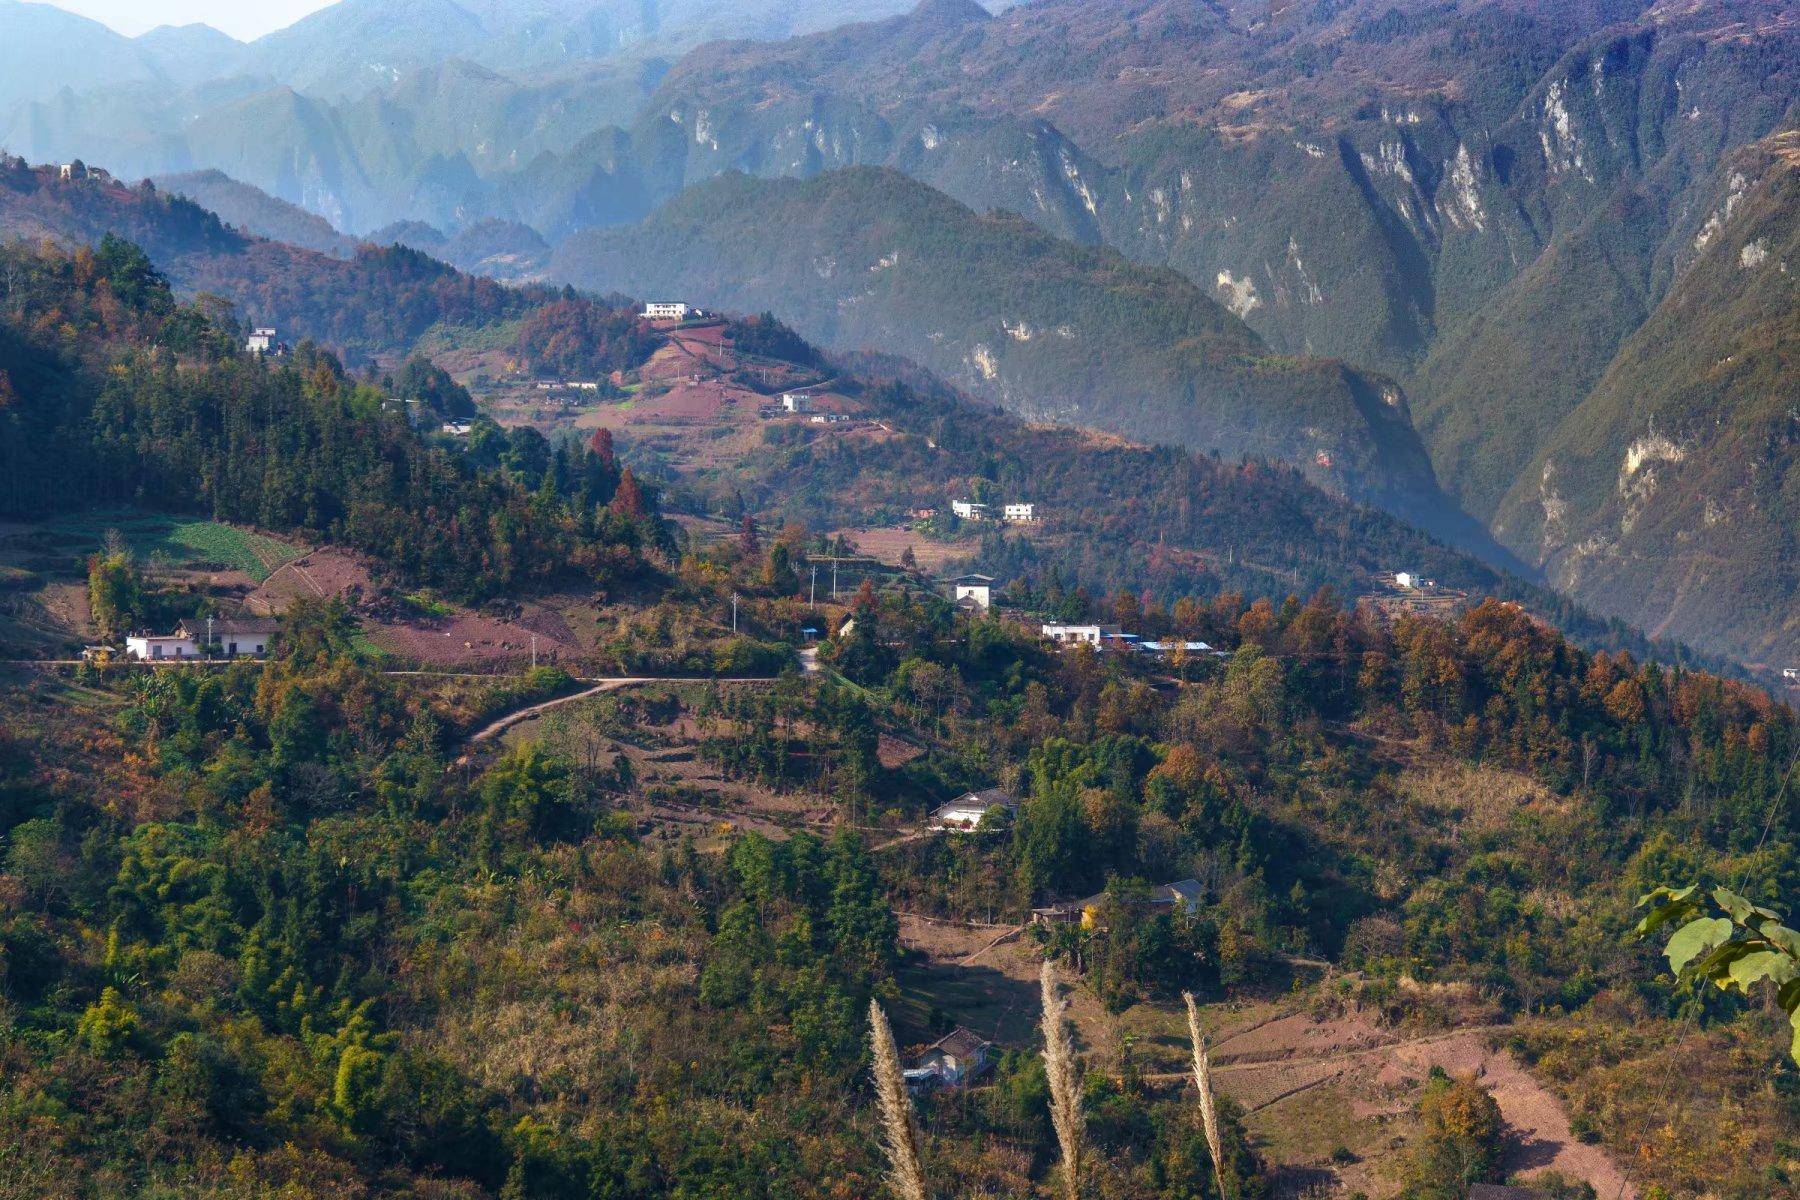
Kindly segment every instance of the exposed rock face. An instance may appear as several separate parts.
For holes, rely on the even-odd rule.
[[[1800,653],[1800,543],[1800,412],[1794,405],[1793,365],[1800,355],[1800,139],[1782,134],[1739,153],[1719,173],[1714,197],[1696,208],[1695,227],[1671,237],[1699,250],[1638,331],[1628,336],[1594,388],[1550,433],[1543,449],[1499,507],[1495,528],[1510,545],[1530,548],[1556,586],[1645,627],[1753,661],[1789,663]]]

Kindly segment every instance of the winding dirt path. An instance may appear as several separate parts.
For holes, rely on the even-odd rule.
[[[779,677],[739,677],[719,678],[697,677],[612,677],[582,681],[591,685],[584,690],[528,705],[498,718],[463,739],[464,752],[456,762],[462,764],[477,747],[498,737],[519,724],[533,720],[550,710],[585,699],[630,687],[652,684],[771,684],[777,682]]]

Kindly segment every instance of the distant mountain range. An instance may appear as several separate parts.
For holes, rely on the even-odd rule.
[[[498,277],[664,288],[778,310],[830,345],[901,352],[1018,411],[1289,460],[1335,487],[1410,512],[1395,496],[1429,496],[1442,526],[1471,513],[1510,549],[1598,607],[1747,657],[1800,655],[1779,555],[1751,539],[1723,543],[1721,511],[1777,512],[1760,493],[1704,487],[1711,504],[1677,503],[1714,436],[1697,433],[1701,411],[1746,454],[1762,403],[1737,385],[1687,393],[1684,430],[1626,388],[1654,358],[1659,389],[1699,376],[1724,331],[1667,312],[1725,274],[1718,248],[1779,207],[1780,134],[1800,126],[1800,29],[1789,0],[1350,0],[1271,6],[1264,0],[1040,0],[995,12],[966,0],[901,4],[543,3],[353,0],[238,51],[195,29],[96,42],[60,79],[21,47],[50,35],[77,44],[66,21],[0,3],[0,53],[21,63],[1,86],[0,143],[38,158],[92,157],[138,176],[213,168],[359,236],[399,242]],[[304,240],[296,215],[191,178],[182,184],[246,227]],[[1686,459],[1658,459],[1656,504],[1630,502],[1629,449],[1684,445]],[[1755,602],[1721,613],[1696,600],[1704,580],[1735,579]],[[1103,356],[1057,358],[1058,342],[1012,334],[1080,327]],[[1152,312],[1205,325],[1201,351],[1166,343]],[[981,287],[948,286],[963,253],[984,264]],[[1306,365],[1265,390],[1258,358]],[[1133,303],[1092,307],[1104,280],[1125,284]],[[986,214],[1009,209],[1058,241]],[[904,242],[903,269],[867,271]]]

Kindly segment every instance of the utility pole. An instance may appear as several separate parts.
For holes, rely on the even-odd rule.
[[[835,603],[838,598],[838,559],[834,556],[832,562],[832,597]]]
[[[538,640],[537,636],[534,632],[531,636],[531,665],[534,671],[538,665]]]
[[[809,608],[816,608],[816,598],[817,568],[815,563],[811,567],[811,579],[809,589]]]
[[[735,592],[731,596],[732,602],[732,631],[735,636],[738,631],[738,613],[739,595]]]

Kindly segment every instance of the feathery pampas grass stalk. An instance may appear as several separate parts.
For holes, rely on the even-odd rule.
[[[1082,1161],[1082,1120],[1080,1091],[1073,1048],[1065,1019],[1066,1003],[1058,989],[1053,964],[1047,959],[1041,969],[1042,1027],[1045,1045],[1043,1056],[1047,1079],[1051,1094],[1051,1116],[1061,1149],[1065,1200],[1078,1200]]]
[[[879,1003],[871,1000],[869,1013],[873,1046],[873,1074],[878,1097],[885,1144],[890,1164],[890,1184],[899,1200],[928,1200],[920,1150],[920,1138],[890,1025]]]
[[[1222,1168],[1222,1150],[1210,1072],[1210,1063],[1206,1040],[1201,1031],[1195,1000],[1191,993],[1184,992],[1193,1057],[1194,1075],[1199,1095],[1200,1107],[1204,1130],[1213,1164],[1215,1179],[1220,1195],[1225,1196]]]

